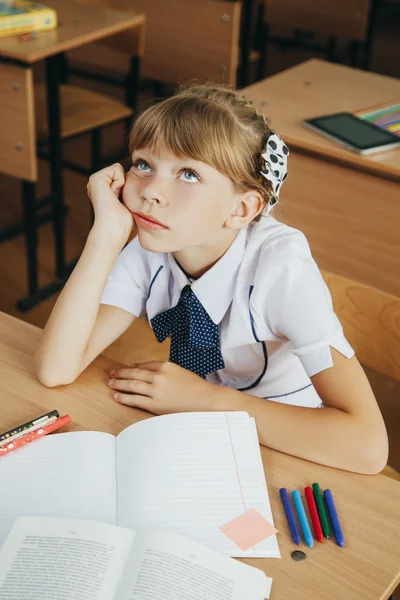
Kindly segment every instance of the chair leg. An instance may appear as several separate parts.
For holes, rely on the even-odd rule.
[[[379,8],[379,0],[372,0],[370,11],[369,19],[368,30],[364,47],[362,66],[363,69],[368,70],[370,69],[370,65],[373,46],[374,39],[376,30],[377,12]]]
[[[241,40],[241,50],[240,65],[238,75],[237,87],[240,88],[244,87],[248,84],[249,68],[249,58],[251,47],[251,27],[253,11],[253,0],[243,0],[242,5],[242,18],[241,29],[242,33]]]
[[[62,53],[58,55],[59,70],[59,79],[60,83],[65,84],[69,83],[68,82],[68,74],[69,72],[68,61],[67,57],[65,53]]]
[[[25,236],[28,285],[28,295],[34,295],[38,289],[38,275],[37,246],[36,202],[35,193],[35,183],[27,181],[22,181],[22,193],[23,217]]]
[[[136,112],[137,110],[138,96],[140,81],[140,72],[141,62],[140,57],[136,56],[130,58],[130,67],[126,82],[125,94],[125,98],[126,104],[130,107]]]
[[[139,56],[135,56],[130,58],[130,68],[125,83],[125,101],[127,105],[133,109],[134,114],[136,114],[138,107],[138,97],[140,82],[140,76],[141,60]],[[126,133],[129,134],[132,123],[132,118],[130,117],[126,119],[125,124]]]
[[[265,22],[265,6],[264,1],[258,4],[257,14],[256,37],[256,50],[260,53],[260,57],[258,62],[257,75],[257,81],[261,81],[264,77],[265,65],[267,54],[267,42],[268,32],[267,25]]]
[[[360,43],[355,40],[351,40],[348,47],[349,53],[349,62],[350,66],[355,67],[357,67],[359,61],[358,56],[359,58]]]
[[[166,91],[166,87],[165,83],[161,81],[155,80],[153,84],[153,94],[154,98],[157,102],[161,101],[167,96]]]
[[[331,62],[335,62],[337,49],[337,38],[335,37],[331,37],[328,42],[327,49],[327,59]]]
[[[101,151],[101,128],[97,128],[92,130],[91,135],[91,163],[92,161],[91,168],[92,172],[96,172],[100,169],[102,164]]]

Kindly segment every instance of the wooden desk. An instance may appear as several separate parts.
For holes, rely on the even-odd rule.
[[[0,235],[2,241],[25,230],[26,237],[28,273],[28,297],[18,303],[18,308],[26,310],[62,288],[76,261],[69,265],[66,262],[64,236],[65,211],[62,173],[60,87],[65,73],[63,59],[64,53],[80,46],[103,39],[128,30],[136,29],[140,47],[143,47],[145,19],[143,14],[117,10],[107,7],[76,4],[67,0],[49,0],[47,5],[56,10],[58,18],[58,28],[52,31],[38,33],[36,39],[22,43],[17,36],[0,38],[0,130],[1,134],[0,155],[0,169],[2,173],[21,179],[23,184],[22,190],[24,219],[22,224]],[[46,60],[46,84],[48,148],[51,183],[51,192],[45,203],[51,208],[45,216],[38,217],[35,188],[38,177],[35,122],[34,88],[32,65],[41,60]],[[39,288],[37,268],[37,223],[52,220],[55,238],[56,280],[44,288]]]
[[[352,474],[320,466],[263,447],[262,453],[275,523],[280,532],[278,537],[283,559],[253,559],[245,561],[262,569],[274,579],[271,600],[361,600],[385,600],[400,580],[400,484],[383,476],[366,476]],[[129,424],[150,416],[146,413],[115,403],[105,383],[105,370],[116,364],[101,355],[74,384],[56,389],[46,389],[39,384],[34,374],[33,355],[41,330],[0,312],[0,429],[4,430],[55,408],[62,414],[70,414],[73,421],[68,430],[100,430],[116,435]],[[302,545],[308,556],[306,561],[300,563],[292,561],[290,554],[295,548],[291,540],[279,496],[279,488],[301,489],[317,480],[324,487],[331,487],[334,492],[346,539],[346,546],[341,550],[331,539],[310,549]]]
[[[139,13],[129,12],[124,12],[103,6],[96,6],[95,10],[89,5],[73,3],[68,0],[49,0],[45,5],[56,10],[58,19],[58,27],[51,31],[39,33],[35,40],[21,43],[17,36],[0,38],[0,56],[24,63],[31,64],[47,58],[102,39],[135,27],[145,22],[145,16]]]
[[[342,111],[352,112],[364,107],[400,99],[400,82],[392,78],[312,59],[304,63],[242,90],[250,99],[254,100],[269,117],[272,125],[286,141],[291,151],[289,162],[289,176],[282,193],[282,205],[277,209],[276,216],[288,224],[301,229],[308,237],[314,255],[320,267],[400,296],[400,237],[399,233],[400,213],[400,149],[369,156],[359,155],[302,126],[302,119]]]

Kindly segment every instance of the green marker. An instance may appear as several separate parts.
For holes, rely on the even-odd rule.
[[[312,486],[316,505],[321,524],[322,532],[323,530],[324,537],[328,539],[330,536],[330,529],[325,509],[321,492],[320,487],[318,483],[313,483]]]

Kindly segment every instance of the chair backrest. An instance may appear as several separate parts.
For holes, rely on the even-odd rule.
[[[38,173],[36,150],[33,79],[32,70],[11,64],[0,63],[0,172],[11,176],[30,181],[37,181]]]
[[[271,25],[283,26],[289,28],[310,31],[315,33],[361,41],[365,40],[367,36],[372,0],[264,0],[266,7],[266,21]]]
[[[105,0],[74,0],[94,4],[110,4],[114,8],[146,13],[146,31],[145,48],[141,70],[142,76],[170,83],[178,83],[191,79],[206,79],[235,84],[239,55],[240,14],[241,8],[240,1],[212,0],[200,0],[193,2],[185,0]],[[125,33],[103,42],[115,50],[126,52],[129,34]]]
[[[387,293],[358,282],[350,280],[345,277],[321,270],[322,275],[331,293],[335,311],[342,324],[346,336],[349,342],[353,347],[360,362],[400,382],[400,299]]]

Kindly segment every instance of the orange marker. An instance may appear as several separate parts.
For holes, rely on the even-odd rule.
[[[57,419],[57,420],[50,424],[42,427],[30,433],[28,433],[22,437],[14,441],[10,441],[10,443],[0,448],[0,457],[5,455],[12,451],[17,449],[38,439],[62,427],[71,423],[71,417],[67,415]]]

